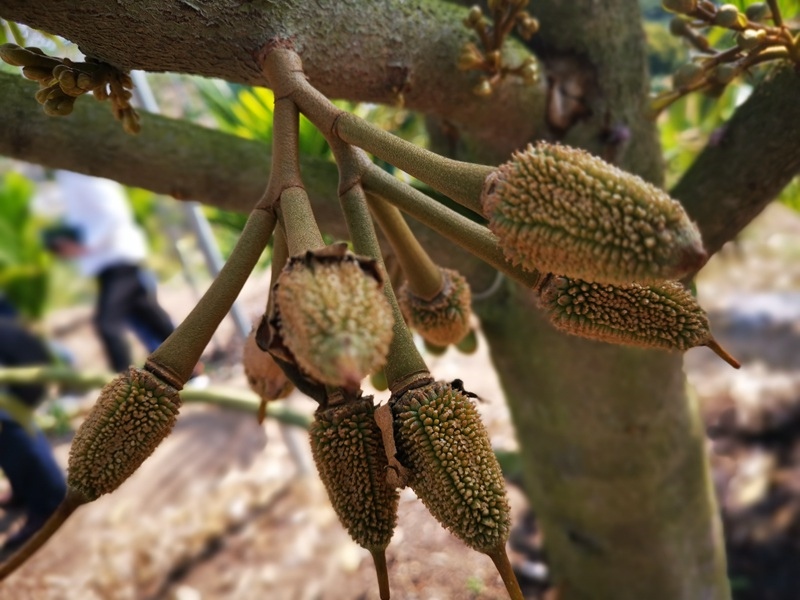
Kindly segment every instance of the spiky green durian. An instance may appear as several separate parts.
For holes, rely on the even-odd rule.
[[[491,555],[504,545],[509,533],[510,523],[509,506],[502,472],[493,452],[486,430],[472,401],[464,392],[445,382],[436,382],[407,392],[392,403],[398,458],[409,471],[409,484],[431,513],[441,524],[472,548]]]
[[[736,367],[737,362],[721,349],[711,334],[707,315],[689,291],[679,282],[669,281],[646,287],[636,284],[621,286],[595,283],[564,277],[548,277],[540,288],[540,304],[554,325],[564,332],[612,343],[682,351],[698,346],[707,346]]]
[[[381,591],[381,598],[388,598],[388,585],[384,552],[392,537],[397,520],[398,492],[386,483],[388,462],[380,431],[374,417],[375,408],[370,396],[360,398],[354,402],[317,410],[310,431],[311,450],[321,479],[325,486],[332,505],[340,520],[354,540],[373,554]]]
[[[181,401],[178,391],[144,369],[131,368],[128,372],[117,377],[103,388],[95,405],[73,439],[69,455],[67,483],[70,491],[79,494],[87,503],[104,494],[112,492],[132,474],[152,453],[161,441],[171,432],[178,414]]]
[[[646,283],[678,278],[702,266],[707,257],[697,229],[678,202],[656,187],[593,156],[583,150],[542,142],[514,154],[512,160],[502,165],[486,178],[481,203],[507,259],[527,269],[615,284],[635,282]]]
[[[471,294],[469,285],[464,277],[455,270],[440,268],[442,276],[442,289],[432,300],[426,300],[414,294],[406,282],[398,291],[398,300],[403,314],[411,327],[417,331],[427,342],[439,346],[446,346],[457,343],[470,332]]]
[[[282,272],[274,289],[275,306],[279,331],[285,345],[291,352],[300,368],[312,378],[324,384],[352,389],[367,375],[384,365],[393,333],[393,317],[391,308],[383,292],[382,281],[373,261],[346,252],[330,251],[310,252],[304,256],[292,258]]]

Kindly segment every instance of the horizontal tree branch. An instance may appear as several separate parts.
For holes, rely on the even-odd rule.
[[[271,150],[268,144],[241,138],[186,122],[142,112],[142,132],[135,136],[127,135],[111,114],[110,107],[91,98],[78,98],[73,114],[66,117],[48,117],[33,97],[38,85],[19,76],[0,73],[0,154],[52,168],[64,169],[117,180],[124,184],[143,188],[180,199],[191,199],[222,208],[246,212],[261,198],[268,180]],[[318,196],[335,193],[338,177],[335,165],[323,159],[303,157],[303,169],[314,174],[307,183],[313,188],[319,182]]]
[[[90,98],[78,98],[73,114],[66,117],[48,117],[33,98],[37,85],[19,76],[0,73],[0,154],[52,168],[63,169],[116,180],[124,184],[225,209],[247,213],[265,192],[270,172],[271,150],[269,145],[196,125],[191,123],[142,112],[142,132],[136,136],[127,135],[112,117],[109,107]],[[305,186],[324,232],[343,238],[347,235],[337,198],[338,172],[334,163],[324,159],[301,156],[301,169]],[[458,269],[480,290],[489,286],[494,276],[490,268],[437,235],[430,229],[413,224],[417,236],[442,265]]]
[[[748,100],[738,109],[722,131],[702,152],[670,193],[682,202],[692,219],[696,220],[701,230],[706,249],[711,254],[719,250],[723,244],[733,238],[767,206],[800,171],[800,75],[790,66],[777,69],[757,87]]]
[[[269,86],[259,65],[265,45],[278,41],[291,44],[301,56],[305,71],[313,85],[328,97],[399,105],[448,119],[483,143],[497,146],[497,152],[524,145],[542,128],[545,82],[526,87],[519,78],[508,77],[489,98],[478,98],[472,91],[479,79],[475,72],[459,71],[456,65],[463,45],[475,36],[462,23],[468,9],[438,0],[378,0],[359,2],[286,0],[281,2],[257,1],[244,3],[232,0],[182,0],[168,3],[158,0],[119,0],[110,5],[106,0],[86,0],[76,4],[53,0],[4,0],[0,5],[1,17],[62,36],[78,44],[82,52],[124,69],[183,72],[261,86]],[[520,44],[507,44],[510,64],[518,64],[530,53]]]
[[[119,374],[106,372],[83,372],[63,367],[36,366],[32,367],[8,367],[0,368],[0,384],[54,383],[85,391],[100,388],[113,380]],[[184,403],[205,403],[254,414],[258,412],[261,400],[254,392],[237,388],[212,386],[207,388],[185,388],[179,393]],[[268,403],[266,415],[281,423],[307,429],[311,421],[309,417],[282,406],[281,403]]]

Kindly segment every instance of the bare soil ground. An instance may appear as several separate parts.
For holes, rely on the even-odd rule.
[[[378,598],[370,554],[353,543],[336,519],[314,469],[304,432],[269,421],[260,427],[252,415],[212,407],[186,406],[174,433],[129,481],[113,494],[79,510],[43,550],[0,588],[1,599],[64,600],[345,600]],[[793,262],[800,254],[800,218],[779,207],[772,207],[752,226],[736,248],[728,248],[705,269],[698,285],[701,303],[709,310],[717,339],[745,364],[735,372],[703,348],[688,352],[685,361],[687,375],[699,398],[710,435],[708,447],[725,524],[731,576],[736,600],[795,600],[800,597],[800,381],[800,268]],[[387,553],[394,598],[403,599],[499,599],[507,597],[488,557],[472,552],[440,527],[409,489],[401,495],[399,525]],[[428,360],[436,378],[463,378],[468,388],[486,400],[478,405],[497,449],[515,450],[514,432],[484,342],[469,357],[453,350]],[[513,484],[509,489],[516,528],[512,536],[512,558],[529,598],[547,598],[547,566],[524,495]],[[50,326],[76,355],[80,369],[103,369],[103,359],[87,320],[88,306],[54,314]],[[240,345],[227,321],[208,351],[211,383],[247,388],[238,360]],[[178,321],[195,302],[183,282],[171,282],[161,287],[162,302]],[[241,297],[245,311],[255,318],[263,304],[267,281],[251,281]],[[315,404],[297,393],[284,402],[295,410],[311,414]],[[69,436],[53,440],[58,458],[65,465]]]

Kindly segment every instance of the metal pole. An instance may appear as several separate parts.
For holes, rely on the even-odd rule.
[[[209,224],[202,211],[199,203],[195,201],[188,201],[180,203],[185,215],[196,236],[198,244],[204,257],[208,271],[214,278],[218,275],[224,263],[217,244]],[[134,93],[144,109],[154,114],[160,114],[160,109],[147,80],[145,73],[140,71],[132,71],[131,76],[135,85]],[[246,339],[251,329],[251,323],[245,316],[240,306],[235,302],[231,308],[230,314],[234,321],[237,332],[242,339]]]
[[[186,201],[181,203],[187,219],[195,234],[199,245],[205,259],[207,267],[212,276],[216,277],[224,263],[219,249],[208,222],[201,210],[199,202],[194,201]],[[306,454],[302,452],[294,429],[283,424],[279,424],[280,432],[299,475],[304,476],[310,472]],[[135,85],[134,93],[144,109],[154,114],[160,114],[160,109],[147,80],[145,72],[140,71],[132,71],[131,76]],[[237,303],[233,303],[230,313],[234,321],[238,333],[243,341],[249,334],[251,327],[250,323]]]

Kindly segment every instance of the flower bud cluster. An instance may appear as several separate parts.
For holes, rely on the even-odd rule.
[[[750,3],[743,12],[736,4],[727,3],[718,5],[708,0],[663,0],[662,4],[665,9],[678,14],[670,24],[670,33],[684,39],[700,53],[689,63],[680,67],[673,76],[673,89],[662,93],[653,99],[651,107],[657,113],[688,93],[699,90],[716,95],[729,83],[755,65],[776,60],[789,60],[800,66],[800,54],[797,50],[797,41],[785,26],[781,14],[773,14],[771,3],[761,2]],[[733,34],[734,45],[727,48],[715,49],[706,34],[708,27],[729,29]],[[728,37],[718,37],[724,41]]]
[[[124,129],[127,133],[134,134],[140,131],[139,117],[130,102],[133,84],[129,75],[107,64],[90,58],[85,62],[74,62],[67,58],[58,59],[47,56],[38,48],[32,47],[24,48],[9,43],[0,45],[0,59],[14,66],[21,66],[23,75],[39,83],[40,88],[35,95],[36,100],[43,105],[44,112],[51,116],[65,116],[72,113],[76,98],[91,91],[97,100],[110,100],[115,118],[121,121]]]

